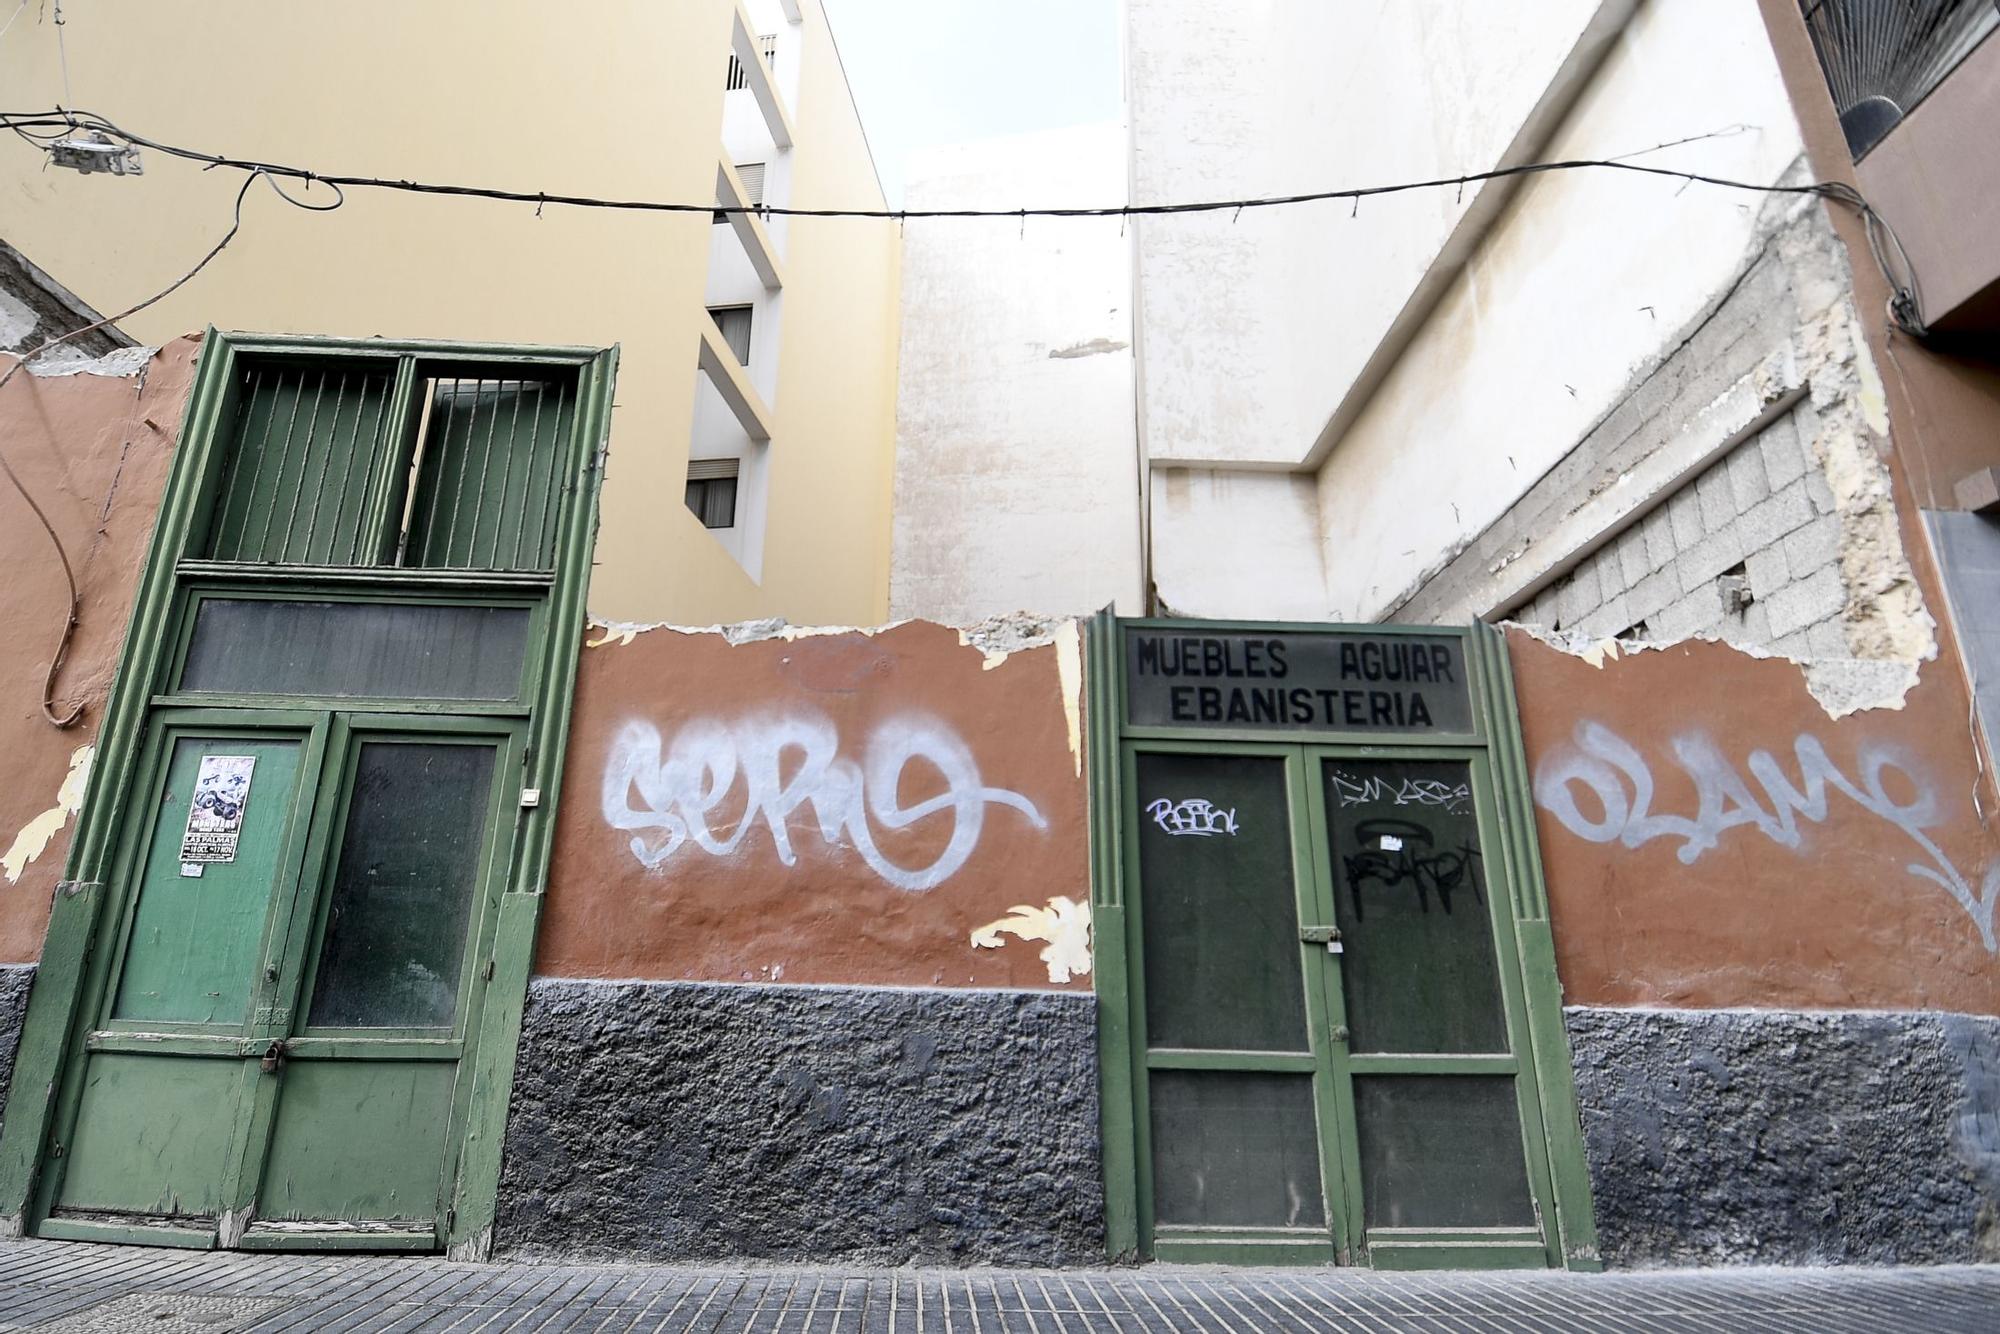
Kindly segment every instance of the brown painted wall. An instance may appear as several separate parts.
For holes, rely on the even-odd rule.
[[[76,726],[59,731],[44,720],[39,708],[44,678],[66,608],[66,588],[53,549],[17,491],[0,478],[0,561],[8,573],[0,582],[0,626],[5,626],[9,651],[0,656],[0,858],[0,962],[27,962],[38,958],[52,894],[68,848],[74,817],[60,813],[60,796],[79,748],[94,746],[192,377],[198,339],[189,336],[164,346],[141,377],[16,375],[0,394],[0,448],[58,531],[76,569],[82,600],[79,630],[57,689],[58,714],[80,700],[86,711]]]
[[[536,970],[562,976],[1021,987],[1089,986],[1089,976],[1045,963],[1040,954],[1082,945],[1075,916],[1040,922],[1057,943],[1000,933],[998,948],[974,948],[971,933],[1021,905],[1045,912],[1060,898],[1088,912],[1087,794],[1081,771],[1080,694],[1074,626],[1063,626],[1058,641],[991,661],[947,627],[910,622],[875,633],[829,633],[732,645],[721,635],[652,628],[622,639],[598,631],[584,653]]]
[[[1702,641],[1643,651],[1596,665],[1510,631],[1561,978],[1568,1003],[1702,1007],[1925,1008],[2000,1014],[2000,963],[1993,936],[2000,879],[1989,797],[1976,810],[1972,794],[1984,786],[1957,667],[1930,661],[1901,709],[1874,709],[1833,721],[1809,695],[1799,666]],[[1790,791],[1813,796],[1812,774],[1825,780],[1825,804],[1774,800]]]

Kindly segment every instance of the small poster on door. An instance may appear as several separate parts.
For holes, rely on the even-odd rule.
[[[189,866],[234,862],[256,757],[240,755],[209,755],[202,757],[179,857],[185,875]]]

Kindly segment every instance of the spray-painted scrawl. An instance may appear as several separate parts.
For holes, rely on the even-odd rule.
[[[1206,799],[1190,798],[1176,803],[1167,798],[1159,798],[1148,804],[1146,810],[1160,828],[1171,835],[1207,837],[1219,834],[1234,836],[1239,832],[1235,809],[1221,809]]]
[[[613,742],[602,779],[603,818],[615,829],[636,831],[629,845],[635,858],[650,869],[660,866],[687,844],[716,857],[735,853],[759,824],[767,830],[782,865],[795,865],[792,816],[809,805],[818,834],[831,847],[851,847],[877,875],[900,890],[919,892],[934,888],[962,868],[980,841],[989,805],[1011,807],[1038,830],[1048,824],[1033,802],[1016,791],[984,785],[973,753],[953,729],[935,720],[910,716],[893,718],[873,728],[859,762],[841,755],[838,728],[822,714],[794,713],[781,716],[690,722],[665,745],[658,730],[648,722],[628,722]],[[877,846],[875,830],[902,830],[932,819],[951,820],[947,844],[927,866],[907,867],[890,860]],[[914,763],[931,769],[944,790],[905,808],[898,792],[905,770]]]
[[[1945,890],[1971,918],[1988,953],[1996,952],[1995,910],[2000,901],[2000,864],[1989,869],[1977,891],[1926,832],[1941,820],[1936,792],[1895,751],[1866,745],[1857,753],[1858,780],[1843,773],[1812,734],[1799,735],[1794,741],[1796,784],[1769,750],[1752,751],[1743,765],[1761,790],[1763,801],[1709,737],[1697,732],[1683,734],[1670,744],[1676,763],[1694,783],[1698,806],[1692,817],[1652,812],[1656,781],[1645,759],[1631,743],[1598,722],[1580,722],[1571,744],[1546,757],[1536,770],[1534,799],[1572,833],[1591,842],[1637,848],[1657,838],[1679,839],[1678,860],[1690,865],[1732,829],[1752,825],[1774,843],[1796,850],[1802,843],[1799,817],[1818,825],[1829,817],[1829,792],[1838,793],[1902,833],[1928,860],[1906,864],[1904,870]],[[1594,815],[1577,802],[1586,792],[1600,812]],[[1891,786],[1911,794],[1904,802],[1891,795]]]

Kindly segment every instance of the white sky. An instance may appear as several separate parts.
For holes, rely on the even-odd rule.
[[[1118,0],[823,0],[891,207],[901,204],[907,154],[916,148],[1116,119],[1121,101]]]

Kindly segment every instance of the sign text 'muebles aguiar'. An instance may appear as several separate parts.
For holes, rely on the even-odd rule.
[[[1461,638],[1454,636],[1385,635],[1359,631],[1296,632],[1180,631],[1128,628],[1125,643],[1128,721],[1135,726],[1334,731],[1370,731],[1463,734],[1473,731],[1473,718]]]

